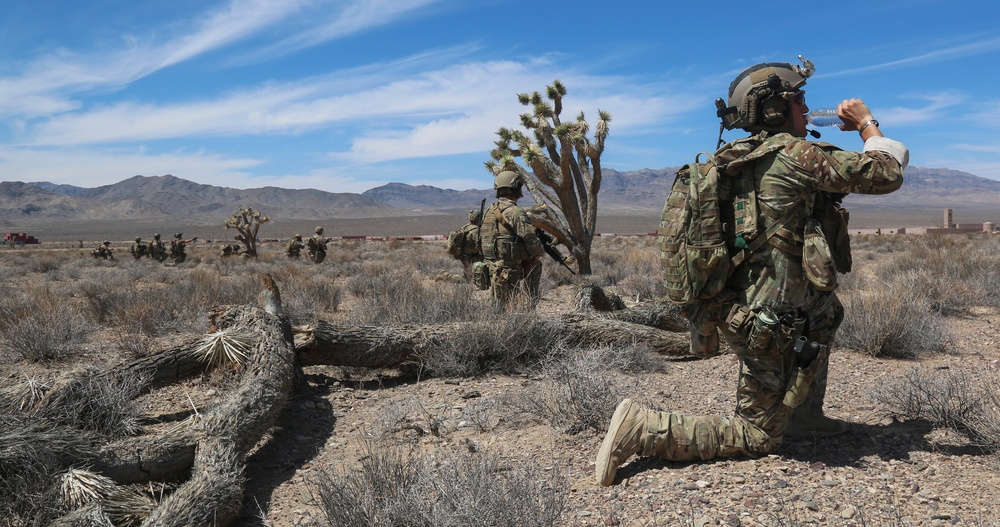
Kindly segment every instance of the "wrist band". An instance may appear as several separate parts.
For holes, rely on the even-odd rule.
[[[863,132],[869,125],[873,125],[873,124],[877,127],[879,127],[879,123],[877,120],[873,119],[868,121],[859,128],[859,133]]]

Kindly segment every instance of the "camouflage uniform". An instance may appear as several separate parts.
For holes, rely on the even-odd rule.
[[[170,249],[169,253],[171,258],[174,260],[175,264],[183,263],[186,259],[186,244],[193,242],[196,238],[189,240],[184,240],[182,237],[182,233],[176,233],[174,236],[175,239],[170,242]]]
[[[677,461],[744,455],[759,456],[773,452],[782,441],[786,426],[798,405],[820,411],[825,393],[829,350],[844,315],[843,308],[833,291],[821,291],[805,277],[802,260],[803,232],[807,218],[813,217],[814,207],[829,207],[825,193],[887,194],[900,188],[907,156],[901,144],[883,137],[869,138],[862,153],[844,151],[828,143],[812,142],[784,133],[763,132],[725,145],[716,154],[720,167],[726,163],[731,172],[751,162],[764,229],[785,218],[791,218],[770,242],[752,254],[731,276],[723,293],[693,318],[703,339],[718,329],[741,361],[735,416],[694,416],[646,409],[626,399],[619,405],[611,426],[619,425],[619,445],[630,441],[640,453]],[[597,468],[598,484],[610,484],[617,466],[631,452],[609,452],[602,446]],[[797,368],[794,341],[801,336],[818,345],[819,355],[806,366]],[[779,323],[766,327],[761,312]],[[602,455],[617,457],[610,468]],[[762,148],[770,152],[752,160]],[[786,217],[790,207],[796,210]]]
[[[327,240],[323,235],[324,229],[320,226],[316,226],[315,233],[307,242],[307,254],[310,260],[315,263],[320,263],[325,260],[327,248]]]
[[[484,258],[491,264],[491,297],[500,302],[508,302],[523,280],[526,292],[534,299],[539,298],[539,286],[542,269],[542,263],[539,257],[544,253],[544,248],[525,212],[511,199],[501,197],[497,202],[490,206],[484,214],[480,235],[480,239]]]
[[[95,248],[92,252],[92,256],[95,258],[99,258],[109,260],[114,260],[113,251],[110,247],[110,241],[104,241]]]
[[[141,237],[136,237],[134,242],[130,248],[130,252],[134,258],[134,259],[138,260],[148,255],[147,252],[147,246],[141,241]]]
[[[467,281],[472,281],[472,268],[473,264],[484,261],[479,241],[480,237],[480,224],[479,211],[473,210],[469,212],[469,222],[461,228],[449,234],[449,244],[454,238],[455,242],[454,246],[449,245],[449,253],[463,264],[464,276]]]
[[[168,254],[164,245],[160,238],[160,234],[156,233],[153,237],[153,240],[150,241],[147,248],[147,255],[158,262],[163,262],[168,258]]]
[[[302,241],[301,235],[296,234],[291,241],[287,245],[285,253],[287,257],[292,258],[298,259],[301,255],[301,251],[305,246]]]

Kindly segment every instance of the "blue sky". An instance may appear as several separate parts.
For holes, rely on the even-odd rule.
[[[799,53],[814,62],[817,70],[806,88],[810,107],[831,106],[848,97],[864,98],[887,135],[908,144],[913,166],[950,168],[1000,180],[1000,6],[986,1],[707,2],[460,0],[87,0],[5,0],[0,20],[0,181],[44,181],[88,187],[114,183],[135,175],[173,175],[196,182],[238,188],[273,186],[357,193],[392,181],[456,189],[489,188],[493,182],[483,167],[499,126],[515,127],[522,111],[515,94],[540,90],[557,78],[568,87],[564,116],[570,119],[583,110],[592,123],[599,108],[613,114],[603,165],[622,171],[677,166],[714,147],[719,128],[712,101],[725,94],[730,81],[742,68],[763,61],[795,62]],[[824,128],[822,138],[845,148],[860,149],[858,135]]]

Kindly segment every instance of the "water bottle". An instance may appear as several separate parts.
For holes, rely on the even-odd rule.
[[[806,114],[806,118],[810,125],[821,127],[839,125],[843,124],[843,121],[838,117],[836,108],[817,108]]]

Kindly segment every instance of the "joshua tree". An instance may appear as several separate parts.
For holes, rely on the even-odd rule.
[[[521,126],[534,133],[532,138],[520,131],[500,127],[497,133],[499,137],[486,167],[494,175],[504,170],[514,170],[525,176],[527,187],[538,206],[528,210],[533,224],[549,233],[572,252],[581,274],[591,274],[591,248],[596,225],[597,199],[602,177],[600,160],[609,131],[610,113],[598,109],[598,118],[592,140],[587,137],[590,127],[582,111],[573,122],[563,123],[560,117],[567,88],[556,79],[546,90],[546,101],[539,92],[517,95],[521,105],[532,107],[532,112],[520,114]],[[521,158],[528,168],[520,166],[516,161],[517,156]]]
[[[251,207],[242,208],[225,221],[225,229],[235,228],[239,234],[234,238],[245,247],[244,256],[250,258],[256,258],[257,254],[256,245],[258,232],[261,225],[269,221],[269,217],[262,216],[260,212],[254,211]]]

